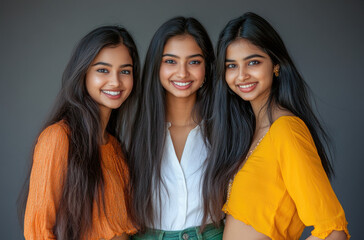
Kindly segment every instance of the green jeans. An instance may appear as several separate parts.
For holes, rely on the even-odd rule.
[[[200,227],[193,227],[180,231],[167,231],[150,229],[144,234],[138,234],[131,236],[131,239],[138,240],[221,240],[223,235],[224,224],[222,220],[219,228],[217,228],[212,224],[207,225],[202,233],[200,233]]]

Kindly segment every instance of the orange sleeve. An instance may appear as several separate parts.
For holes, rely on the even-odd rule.
[[[283,179],[289,193],[295,203],[300,218],[306,226],[315,226],[311,235],[324,239],[334,230],[341,231],[345,231],[349,240],[350,236],[347,229],[347,223],[344,211],[335,194],[332,188],[322,165],[313,140],[309,131],[303,121],[298,118],[294,119],[283,118],[278,124],[272,126],[272,133],[274,146],[278,154],[278,159],[282,173]]]
[[[30,177],[29,190],[25,214],[24,225],[24,233],[25,239],[30,240],[56,239],[53,233],[53,229],[56,218],[56,213],[61,193],[64,175],[66,174],[68,149],[69,145],[67,133],[64,126],[61,124],[55,124],[46,128],[40,135],[34,150],[33,163]]]

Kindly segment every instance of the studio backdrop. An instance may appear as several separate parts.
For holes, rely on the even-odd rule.
[[[364,1],[356,0],[323,0],[319,1],[305,0],[300,1],[268,0],[249,1],[245,0],[169,0],[149,0],[65,1],[28,1],[22,0],[8,1],[0,2],[0,79],[1,83],[0,106],[0,156],[1,160],[0,175],[0,239],[23,239],[16,212],[16,200],[24,180],[30,159],[33,144],[40,129],[53,104],[60,87],[62,73],[74,47],[81,37],[96,27],[108,24],[122,25],[128,29],[135,39],[143,63],[148,44],[157,28],[168,19],[179,15],[197,18],[207,29],[215,45],[219,33],[228,21],[248,11],[252,11],[266,18],[276,29],[283,39],[300,72],[312,90],[317,105],[316,110],[324,124],[331,137],[334,151],[333,163],[336,173],[332,185],[345,211],[349,223],[348,227],[353,239],[361,239],[363,219],[364,147],[363,141],[364,131]],[[307,229],[301,239],[309,233]]]

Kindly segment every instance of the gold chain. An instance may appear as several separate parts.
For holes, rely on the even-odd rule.
[[[247,160],[252,154],[258,146],[264,137],[265,137],[266,133],[259,139],[259,140],[255,146],[251,151],[249,151],[245,158],[244,162],[248,161]],[[233,179],[232,177],[229,181],[228,188],[227,197],[226,206],[230,198],[231,190],[233,182],[237,173],[235,175],[234,173]],[[243,166],[241,166],[238,171],[239,172]],[[225,211],[227,210],[225,209],[224,209]]]

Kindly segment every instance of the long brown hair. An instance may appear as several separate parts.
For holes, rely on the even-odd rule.
[[[104,26],[95,29],[82,38],[76,47],[63,74],[62,86],[55,103],[54,109],[42,130],[63,119],[69,128],[68,134],[69,144],[67,171],[64,180],[61,197],[56,215],[56,221],[53,231],[58,239],[78,239],[85,238],[92,226],[93,203],[99,199],[103,199],[104,183],[101,167],[101,158],[99,149],[101,136],[99,109],[98,105],[89,95],[85,86],[85,76],[90,65],[99,52],[105,47],[123,44],[127,47],[133,62],[133,72],[134,82],[138,83],[140,66],[137,50],[133,39],[125,29],[117,26]],[[119,108],[112,111],[106,130],[117,138],[117,131],[126,127],[128,123],[127,116],[133,102],[134,89],[129,97]],[[29,173],[18,201],[18,212],[21,223],[23,223],[29,187],[30,168]]]

